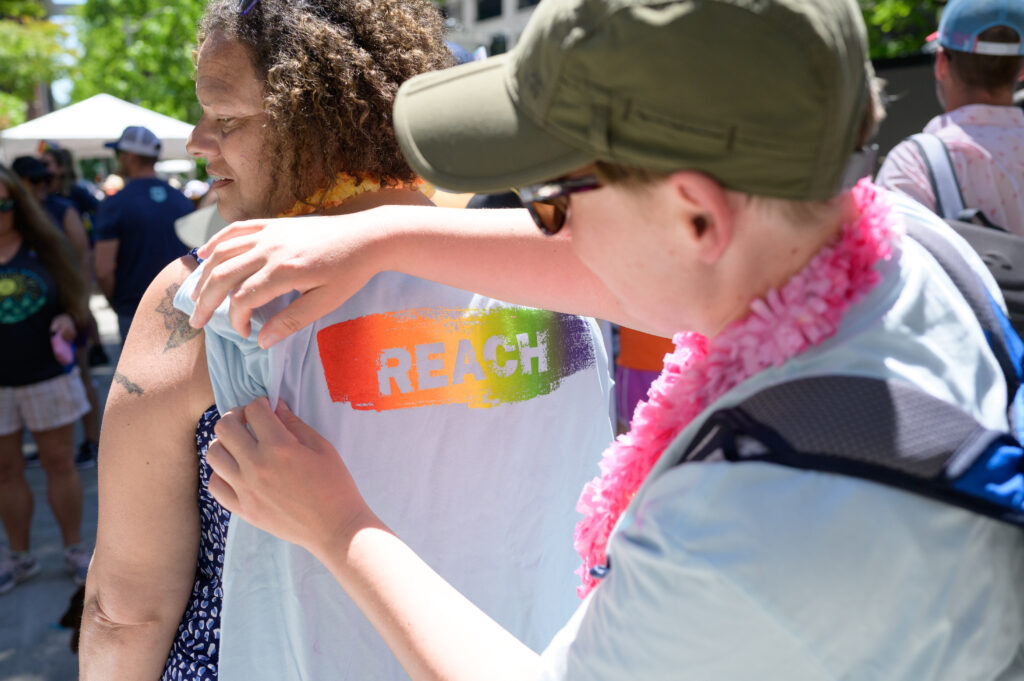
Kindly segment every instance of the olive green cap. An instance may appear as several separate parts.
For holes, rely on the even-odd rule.
[[[825,199],[840,191],[866,106],[871,72],[862,17],[854,0],[542,0],[514,49],[508,54],[412,78],[399,89],[394,111],[395,131],[413,170],[437,185],[457,191],[491,192],[553,179],[600,159],[655,171],[698,170],[707,173],[727,187],[758,195],[795,199]]]

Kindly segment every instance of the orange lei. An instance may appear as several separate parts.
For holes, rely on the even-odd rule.
[[[354,176],[344,172],[340,172],[336,175],[335,180],[327,190],[322,189],[317,191],[314,195],[304,201],[298,201],[289,209],[281,213],[278,217],[292,217],[304,215],[338,206],[350,199],[363,193],[378,191],[384,185],[397,188],[416,189],[422,192],[429,197],[433,195],[434,187],[422,179],[404,183],[369,175],[363,176]]]

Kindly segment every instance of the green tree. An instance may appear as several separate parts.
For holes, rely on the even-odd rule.
[[[937,29],[939,10],[946,2],[937,0],[859,0],[867,28],[872,58],[883,58],[903,56],[919,52],[924,45],[926,37]]]
[[[77,31],[84,53],[75,71],[72,99],[78,101],[99,93],[107,93],[184,121],[195,121],[200,113],[194,93],[192,52],[195,46],[196,26],[205,4],[203,0],[88,0],[77,10]]]
[[[34,98],[35,89],[39,83],[48,83],[64,75],[69,51],[63,44],[67,34],[58,26],[47,20],[44,6],[39,0],[0,0],[0,130],[25,121],[28,103]]]

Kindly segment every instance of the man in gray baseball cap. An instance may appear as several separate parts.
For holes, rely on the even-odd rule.
[[[100,204],[95,222],[94,268],[98,285],[118,315],[119,329],[123,343],[138,305],[148,285],[166,264],[188,251],[174,231],[174,221],[193,210],[191,202],[156,174],[155,166],[161,149],[161,142],[153,132],[143,126],[127,126],[118,140],[104,145],[114,150],[120,172],[127,182],[123,189]]]
[[[121,153],[131,153],[155,161],[159,157],[161,142],[153,132],[142,126],[127,126],[118,140],[106,143],[104,146]]]
[[[289,221],[230,226],[199,252],[208,262],[195,321],[199,324],[230,289],[235,330],[246,333],[251,308],[293,288],[307,293],[262,326],[261,344],[333,306],[376,272],[393,268],[508,300],[598,316],[675,339],[676,349],[624,435],[607,449],[597,477],[580,494],[575,542],[582,559],[579,609],[540,657],[524,647],[442,581],[375,516],[344,467],[343,458],[289,413],[248,408],[210,451],[217,499],[244,519],[305,547],[323,562],[361,607],[414,678],[673,679],[822,681],[826,679],[1004,679],[1024,676],[1023,534],[1013,526],[869,476],[816,455],[845,442],[864,461],[914,468],[886,438],[865,442],[874,421],[893,423],[916,442],[933,436],[918,414],[899,410],[889,397],[847,399],[815,380],[825,373],[870,380],[882,397],[906,389],[935,398],[950,410],[998,432],[1007,430],[1007,381],[972,308],[933,253],[903,233],[930,235],[953,254],[963,243],[932,213],[861,178],[871,170],[865,143],[877,119],[863,20],[854,0],[544,0],[511,54],[410,79],[399,91],[394,124],[409,161],[427,180],[452,189],[485,192],[516,187],[528,210],[464,211],[412,207],[323,219],[298,243]],[[804,409],[747,406],[747,399],[778,387],[804,395]],[[961,264],[971,282],[986,272],[981,260],[967,252]],[[494,484],[528,484],[544,470],[524,470]],[[523,569],[544,570],[544,556],[523,556]],[[826,463],[810,471],[809,457]]]

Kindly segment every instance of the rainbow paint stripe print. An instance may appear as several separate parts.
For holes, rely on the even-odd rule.
[[[317,343],[332,402],[349,402],[354,409],[382,411],[442,404],[464,404],[471,408],[485,408],[527,400],[555,391],[563,379],[595,365],[595,350],[588,321],[579,317],[528,308],[487,309],[419,309],[373,314],[335,324],[317,332]]]

